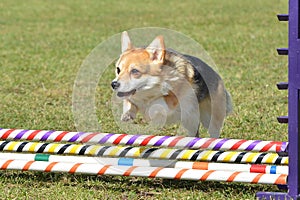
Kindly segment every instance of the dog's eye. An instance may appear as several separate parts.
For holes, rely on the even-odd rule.
[[[140,73],[139,70],[135,69],[132,69],[131,72],[132,74],[136,74]]]
[[[118,66],[116,69],[117,74],[119,74],[121,70],[120,69]]]

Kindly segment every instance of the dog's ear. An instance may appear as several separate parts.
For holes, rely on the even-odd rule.
[[[123,31],[125,32],[122,32],[121,39],[121,47],[122,53],[125,52],[125,51],[133,48],[133,46],[131,42],[128,34],[127,31]]]
[[[146,49],[150,55],[150,57],[153,61],[158,63],[162,63],[164,62],[165,52],[165,46],[163,36],[157,36],[152,42]]]

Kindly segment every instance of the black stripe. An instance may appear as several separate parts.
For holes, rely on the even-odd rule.
[[[284,157],[278,156],[278,158],[276,159],[274,164],[281,164],[282,158]]]
[[[148,158],[151,154],[153,152],[157,150],[159,148],[151,148],[147,150],[146,149],[145,153],[142,154],[142,158]]]
[[[112,146],[104,146],[104,148],[103,146],[97,154],[97,156],[103,156],[103,155],[107,149],[111,147]]]
[[[61,147],[57,153],[58,154],[63,154],[64,152],[71,144],[65,144],[65,145]]]
[[[258,157],[256,161],[255,160],[255,164],[261,164],[263,159],[265,156],[266,155],[268,154],[266,153],[261,153]]]
[[[125,157],[129,150],[130,150],[134,147],[128,147],[126,148],[121,152],[119,156],[121,157]]]
[[[177,150],[171,155],[169,159],[174,159],[172,160],[177,159],[178,155],[184,150],[179,149]]]
[[[196,151],[193,155],[190,160],[192,161],[196,161],[199,155],[202,151],[198,150],[199,151]]]
[[[219,151],[212,157],[211,161],[216,162],[218,161],[218,157],[223,153],[226,151]]]
[[[17,149],[16,153],[17,152],[22,152],[23,149],[26,144],[28,144],[28,142],[22,142]]]
[[[85,155],[85,152],[87,148],[91,146],[92,145],[85,145],[80,149],[79,154],[80,155]]]
[[[244,156],[247,152],[241,152],[237,157],[235,161],[233,162],[236,163],[241,163],[242,160]]]
[[[10,141],[4,141],[0,146],[0,151],[4,151],[3,150],[5,147]]]
[[[49,143],[45,143],[38,149],[37,153],[43,153],[45,149],[47,146],[48,144],[49,146]]]

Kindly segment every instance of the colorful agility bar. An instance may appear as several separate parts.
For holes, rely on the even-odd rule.
[[[271,174],[259,173],[237,172],[225,171],[207,170],[187,169],[175,168],[153,167],[124,166],[116,166],[99,164],[77,163],[57,162],[35,161],[30,161],[7,159],[0,160],[0,170],[21,170],[26,171],[30,170],[34,171],[53,172],[59,172],[80,173],[98,175],[110,175],[133,176],[155,178],[175,179],[186,180],[216,181],[236,182],[269,184],[284,185],[287,181],[287,174]]]
[[[84,144],[72,144],[50,143],[45,143],[22,141],[24,142],[14,141],[0,141],[0,151],[28,152],[61,154],[82,155],[96,156],[115,157],[130,157],[137,158],[160,159],[183,160],[200,161],[223,162],[244,163],[267,164],[277,164],[288,165],[288,157],[282,157],[276,153],[256,152],[247,152],[225,151],[201,150],[178,149],[156,148],[137,147],[127,146],[105,146]]]
[[[76,156],[67,156],[44,154],[35,154],[13,153],[0,153],[0,159],[4,159],[4,160],[8,158],[14,160],[38,161],[57,162],[78,163],[101,164],[119,166],[128,166],[151,167],[158,167],[179,168],[205,170],[231,171],[242,172],[258,173],[275,174],[288,174],[288,166],[265,165],[251,164],[242,164],[220,163],[198,162],[182,161],[151,159],[145,159],[123,158],[108,158],[98,157]]]
[[[196,149],[219,150],[256,151],[261,152],[281,152],[285,150],[287,146],[287,142],[277,142],[271,141],[251,140],[226,139],[208,138],[201,138],[177,136],[165,136],[143,135],[114,134],[112,133],[100,133],[78,132],[56,131],[15,129],[0,129],[0,139],[5,140],[7,139],[16,140],[50,141],[59,142],[76,142],[94,144],[128,145],[141,146],[153,146],[168,147],[183,148]]]

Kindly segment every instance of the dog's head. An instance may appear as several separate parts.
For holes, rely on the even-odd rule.
[[[160,82],[160,78],[161,68],[164,62],[165,51],[165,47],[163,37],[161,36],[156,37],[153,41],[148,47],[144,48],[135,48],[131,42],[127,32],[122,32],[121,43],[122,53],[116,64],[116,78],[112,81],[111,86],[117,93],[119,97],[127,98],[141,91],[149,90],[155,87]]]

